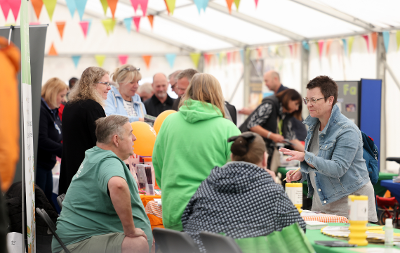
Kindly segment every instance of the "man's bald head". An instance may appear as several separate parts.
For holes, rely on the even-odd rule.
[[[153,83],[152,85],[155,95],[160,101],[164,101],[164,98],[165,100],[167,96],[168,82],[166,75],[162,73],[156,73],[153,77]]]
[[[280,76],[279,73],[273,70],[271,70],[264,73],[264,79],[265,83],[269,90],[273,91],[275,94],[279,88],[281,84],[280,80]]]

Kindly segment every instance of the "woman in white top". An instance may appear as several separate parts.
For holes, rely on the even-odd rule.
[[[129,122],[144,121],[144,117],[146,114],[146,110],[144,105],[141,101],[140,96],[136,93],[139,87],[138,82],[141,78],[140,69],[133,66],[129,64],[125,64],[115,70],[111,76],[114,83],[119,87],[113,86],[107,96],[105,111],[107,116],[112,115],[121,115],[129,117]]]

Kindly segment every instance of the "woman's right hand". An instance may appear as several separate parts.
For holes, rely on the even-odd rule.
[[[269,139],[270,139],[276,143],[280,143],[284,142],[284,137],[281,135],[274,133],[271,134]]]
[[[301,172],[299,171],[298,171],[293,175],[291,177],[291,175],[294,171],[295,170],[291,170],[286,173],[286,182],[290,183],[290,182],[294,181],[298,181],[301,180],[302,176]]]
[[[144,118],[139,118],[139,121],[144,122]]]

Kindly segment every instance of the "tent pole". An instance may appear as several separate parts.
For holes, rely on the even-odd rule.
[[[307,50],[303,47],[302,43],[300,43],[301,63],[301,90],[301,94],[304,98],[306,95],[306,86],[309,81],[309,50]],[[308,116],[308,112],[306,108],[303,108],[302,112],[302,116],[304,119]]]
[[[388,64],[386,60],[384,63],[387,70],[390,75],[398,87],[400,91],[400,83],[399,81],[395,75],[391,68]]]
[[[243,49],[243,61],[244,83],[244,93],[243,91],[244,99],[244,106],[242,107],[247,107],[249,104],[249,75],[250,67],[249,69],[250,63],[250,49],[246,45]]]

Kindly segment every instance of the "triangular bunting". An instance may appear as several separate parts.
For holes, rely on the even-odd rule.
[[[11,8],[7,0],[0,0],[0,6],[2,10],[3,14],[5,18],[5,20],[7,20],[9,12]]]
[[[259,59],[260,58],[262,58],[263,52],[263,48],[262,47],[258,47],[257,50]]]
[[[319,42],[318,40],[318,45],[319,53],[320,59],[323,53],[323,48],[324,42],[325,41],[321,40]]]
[[[291,57],[293,57],[293,45],[289,45],[289,48]]]
[[[242,63],[244,60],[244,50],[243,49],[239,51],[239,52],[241,59]]]
[[[221,63],[220,54],[221,53],[216,53],[215,56],[218,60],[219,63]]]
[[[66,3],[72,17],[74,16],[76,9],[75,0],[66,0]]]
[[[306,41],[302,41],[302,45],[305,50],[308,51],[309,51],[310,47],[309,49],[309,43]]]
[[[95,58],[99,67],[102,67],[104,63],[106,56],[104,55],[95,55]]]
[[[42,0],[44,5],[45,5],[47,11],[49,16],[50,20],[52,20],[52,18],[54,11],[57,1],[58,0]]]
[[[164,0],[164,2],[168,12],[169,15],[170,13],[170,12],[167,2],[167,0]]]
[[[227,52],[226,54],[227,60],[228,65],[231,61],[232,59],[232,53],[231,52]]]
[[[105,16],[106,15],[108,6],[108,4],[107,0],[100,0],[103,10]]]
[[[118,1],[119,0],[107,0],[107,2],[112,14],[112,18],[114,19],[115,17],[115,13]]]
[[[176,57],[176,54],[172,54],[173,53],[169,54],[166,54],[165,56],[171,68],[173,68]]]
[[[226,0],[227,6],[229,10],[229,13],[231,13],[232,9],[232,5],[234,0]]]
[[[221,63],[222,65],[223,60],[226,55],[226,53],[224,52],[220,52],[218,55],[220,65]]]
[[[398,50],[400,46],[400,31],[396,31],[396,35],[397,49]]]
[[[153,29],[154,16],[152,15],[148,15],[147,17],[149,21],[152,28]]]
[[[139,32],[140,22],[141,18],[140,16],[136,16],[132,18],[135,25],[136,31]]]
[[[146,65],[147,69],[149,68],[152,56],[150,55],[143,55],[142,58],[144,61]]]
[[[198,66],[198,65],[200,58],[201,53],[190,53],[190,57],[196,69]]]
[[[330,48],[332,41],[333,40],[327,40],[326,47],[326,55],[329,55]]]
[[[15,21],[17,20],[19,12],[21,5],[21,0],[8,0],[9,5],[14,16]]]
[[[237,12],[238,11],[240,2],[240,0],[234,0],[235,5],[236,7]]]
[[[84,21],[89,22],[87,33],[88,34],[89,33],[91,29],[92,19],[83,19],[85,20],[81,20]]]
[[[39,19],[40,15],[43,5],[43,4],[42,0],[31,0],[32,5],[34,9],[37,19]]]
[[[211,64],[210,63],[210,62],[212,55],[210,54],[204,54],[204,58],[207,65]]]
[[[143,14],[141,15],[146,16],[148,3],[148,0],[131,0],[132,7],[134,8],[135,12],[137,11],[139,4]]]
[[[165,0],[166,2],[167,7],[169,11],[171,14],[172,16],[175,8],[175,4],[176,0]]]
[[[48,55],[57,56],[58,54],[55,48],[54,44],[53,42],[48,53]]]
[[[209,1],[210,0],[203,0],[203,6],[202,6],[204,13],[208,5]]]
[[[81,58],[81,56],[79,55],[75,55],[71,57],[74,63],[75,67],[76,69]]]
[[[81,22],[83,17],[83,16],[87,1],[88,0],[75,0],[75,5],[80,17]]]
[[[102,23],[107,33],[108,36],[111,32],[113,32],[116,22],[116,20],[111,18],[109,19],[102,20]]]
[[[119,55],[118,58],[121,65],[123,65],[127,63],[128,55]]]
[[[377,33],[375,32],[374,31],[371,35],[372,42],[374,51],[376,50],[377,44]]]
[[[128,32],[132,31],[131,30],[132,19],[131,17],[129,18],[125,18],[124,20],[124,24]]]
[[[255,5],[257,9],[258,6],[258,0],[255,0]]]
[[[389,44],[390,34],[388,31],[384,31],[382,32],[384,43],[384,44],[386,52],[388,51]]]
[[[79,23],[80,25],[85,38],[87,37],[87,35],[89,28],[89,21],[80,21]]]
[[[343,46],[345,55],[347,55],[347,40],[346,39],[342,39]]]
[[[352,47],[354,42],[354,37],[352,36],[353,37],[349,37],[348,42],[349,50],[348,48],[349,52],[349,56],[350,55],[352,51]]]
[[[361,36],[365,39],[367,45],[367,49],[369,52],[369,37],[370,36],[366,35]]]
[[[194,2],[198,10],[198,11],[200,15],[202,8],[203,10],[203,0],[194,0]]]
[[[65,24],[66,22],[65,22],[60,21],[56,22],[56,25],[58,29],[61,39],[63,39],[63,34],[65,26]]]

